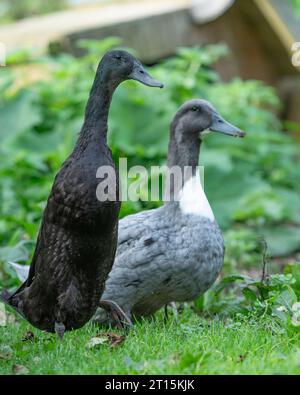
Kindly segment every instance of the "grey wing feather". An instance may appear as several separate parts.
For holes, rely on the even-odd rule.
[[[147,226],[151,220],[151,214],[152,210],[147,211],[143,211],[143,212],[131,215],[128,216],[119,221],[118,242],[118,248],[121,252],[124,245],[125,246],[133,240],[138,239],[141,235],[147,231]]]
[[[117,252],[113,268],[107,280],[104,295],[105,298],[112,296],[116,299],[125,297],[126,300],[130,300],[130,294],[136,293],[139,284],[143,283],[143,277],[157,265],[157,261],[164,256],[167,232],[164,231],[165,225],[156,215],[157,210],[150,210],[129,216],[120,221],[119,226],[119,235]]]

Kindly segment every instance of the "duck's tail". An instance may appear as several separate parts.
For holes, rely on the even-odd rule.
[[[11,294],[6,290],[5,289],[0,292],[0,301],[1,301],[6,304],[15,307],[11,302],[11,298],[17,293],[21,291],[24,287],[24,283],[27,279],[29,270],[29,266],[26,266],[22,265],[12,262],[8,262],[9,264],[15,271],[19,280],[21,280],[23,284],[18,289],[15,293]]]
[[[29,267],[11,262],[9,262],[10,266],[13,267],[16,272],[18,277],[22,282],[21,286],[14,292],[12,293],[9,292],[5,289],[0,292],[0,301],[1,301],[5,304],[10,306],[18,313],[24,318],[25,318],[24,314],[22,310],[21,305],[19,302],[18,294],[22,292],[26,287],[26,280],[28,276]],[[25,276],[25,280],[24,282],[24,278]]]
[[[29,268],[29,266],[26,266],[22,265],[12,262],[8,262],[10,266],[14,269],[17,275],[18,279],[22,281],[22,285],[13,293],[12,294],[10,293],[5,289],[0,292],[0,300],[4,303],[13,307],[19,312],[18,308],[17,307],[13,301],[13,297],[17,294],[23,290],[26,285],[26,280],[28,276]]]
[[[21,315],[22,318],[26,319],[26,318],[21,308],[20,308],[18,303],[15,303],[14,299],[13,298],[14,294],[10,294],[7,290],[3,290],[0,294],[0,302],[1,300],[4,304],[8,305],[14,309],[17,313]]]

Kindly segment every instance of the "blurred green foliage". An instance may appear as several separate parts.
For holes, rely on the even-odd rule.
[[[293,7],[295,11],[295,14],[300,21],[300,0],[289,0],[290,3]]]
[[[49,1],[39,0],[0,0],[0,22],[11,22],[28,17],[39,15],[56,11],[66,8],[68,3],[67,0],[53,0]]]
[[[294,140],[282,131],[282,126],[275,113],[281,106],[273,89],[258,81],[243,81],[239,79],[224,83],[213,69],[214,63],[227,54],[227,49],[222,45],[213,45],[200,48],[181,48],[177,55],[152,67],[151,73],[166,86],[162,91],[151,89],[131,81],[122,84],[115,93],[109,119],[109,141],[116,164],[119,157],[128,157],[128,167],[135,165],[151,166],[165,164],[169,134],[169,125],[178,107],[186,100],[199,97],[210,100],[225,118],[247,132],[246,139],[236,139],[217,134],[208,136],[202,148],[200,163],[205,165],[205,189],[216,217],[225,234],[227,249],[226,265],[242,266],[261,265],[259,237],[266,237],[271,254],[285,255],[300,249],[300,206],[299,202],[300,184],[300,151]],[[6,264],[8,260],[28,262],[33,249],[43,209],[55,175],[62,163],[72,150],[82,123],[85,106],[98,62],[105,51],[120,44],[117,38],[112,38],[102,41],[83,41],[79,44],[87,50],[87,54],[79,59],[67,54],[30,60],[26,55],[27,68],[23,77],[19,67],[0,68],[0,202],[0,260],[6,269],[0,273],[5,284],[12,285],[16,282]],[[122,204],[121,217],[140,210],[159,206],[160,202],[126,202]],[[44,68],[47,78],[22,88],[17,80],[27,79],[31,68]]]

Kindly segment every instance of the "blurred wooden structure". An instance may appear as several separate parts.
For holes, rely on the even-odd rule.
[[[80,55],[80,51],[76,46],[76,41],[80,38],[100,39],[109,36],[120,36],[124,45],[136,49],[144,62],[150,64],[175,53],[178,47],[224,42],[230,47],[231,55],[217,64],[216,68],[225,80],[238,76],[245,79],[259,79],[278,88],[287,105],[284,115],[291,120],[300,122],[299,104],[300,100],[299,83],[300,69],[292,66],[292,44],[300,39],[300,23],[295,20],[292,10],[287,1],[277,0],[227,0],[230,5],[222,14],[208,20],[199,22],[196,11],[197,0],[193,0],[194,12],[190,0],[138,0],[121,2],[72,10],[19,22],[14,25],[0,28],[0,41],[6,43],[8,47],[19,46],[33,46],[37,48],[44,48],[49,45],[62,48]],[[198,0],[200,8],[205,0]]]

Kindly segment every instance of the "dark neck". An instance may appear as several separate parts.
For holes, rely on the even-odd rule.
[[[170,139],[168,151],[168,159],[167,164],[169,168],[173,166],[178,166],[182,169],[186,166],[190,166],[194,173],[199,162],[199,156],[201,141],[198,135],[189,134],[185,134],[183,130],[179,129],[183,127],[180,125],[175,125],[171,124]],[[175,135],[181,136],[182,140],[179,142]]]
[[[180,131],[181,125],[171,125],[169,146],[168,153],[168,159],[167,164],[169,169],[175,166],[179,167],[183,176],[182,181],[182,186],[193,176],[196,174],[197,167],[199,162],[199,157],[201,142],[200,138],[196,135],[192,135],[184,134],[182,129]],[[174,178],[170,177],[170,183],[171,201],[178,193],[178,184],[174,183]],[[182,137],[181,141],[176,140],[176,135]],[[166,183],[166,188],[168,187]],[[187,166],[189,169],[187,170]]]
[[[110,105],[113,94],[118,85],[119,84],[105,78],[101,69],[101,63],[98,69],[96,75],[90,94],[86,107],[84,121],[77,144],[77,146],[85,146],[90,142],[97,141],[106,143],[107,133],[107,124]]]

